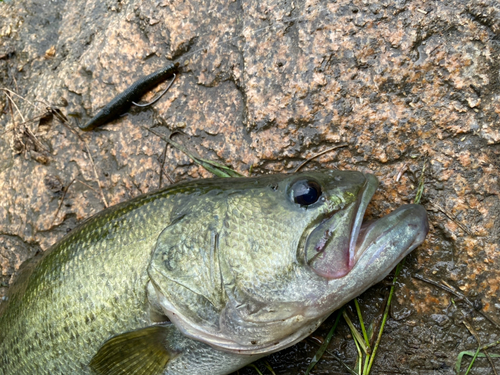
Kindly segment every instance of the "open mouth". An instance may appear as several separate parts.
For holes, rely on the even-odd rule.
[[[429,228],[426,210],[423,206],[413,204],[403,205],[389,214],[379,219],[363,223],[363,217],[367,207],[378,185],[377,179],[373,176],[367,174],[365,183],[356,200],[323,221],[311,232],[306,241],[305,254],[305,259],[308,265],[319,275],[329,279],[334,279],[343,277],[350,272],[362,257],[366,266],[383,257],[391,264],[396,264],[413,249],[423,242]]]
[[[360,255],[359,253],[361,249],[357,246],[360,233],[363,235],[367,230],[361,230],[364,213],[369,203],[378,186],[378,181],[373,175],[365,175],[366,180],[356,201],[351,203],[342,210],[337,212],[332,216],[326,219],[315,228],[307,238],[305,255],[307,264],[319,275],[329,279],[333,279],[343,277],[352,269]]]

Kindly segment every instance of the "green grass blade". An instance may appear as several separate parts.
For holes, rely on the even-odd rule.
[[[427,159],[425,159],[422,167],[421,174],[419,179],[419,183],[417,188],[417,192],[414,201],[415,204],[420,204],[421,198],[423,194],[424,190],[425,172],[426,171]]]
[[[248,367],[250,367],[254,368],[254,369],[257,373],[259,375],[263,375],[259,370],[254,364],[249,364]]]
[[[357,366],[358,370],[358,374],[362,374],[363,370],[362,368],[363,358],[362,350],[361,349],[358,340],[354,339],[352,340],[354,341],[358,354],[355,365],[355,369]]]
[[[468,375],[470,371],[471,370],[476,358],[480,355],[480,348],[479,346],[473,357],[470,364],[469,365],[465,374],[466,375]],[[482,356],[485,357],[484,353]]]
[[[344,319],[348,325],[355,340],[365,354],[368,354],[367,346],[362,336],[353,324],[346,312],[344,309],[342,316],[343,315]]]
[[[144,128],[157,136],[172,146],[185,154],[190,158],[197,164],[201,166],[211,173],[219,177],[227,178],[228,177],[242,177],[242,175],[228,167],[220,163],[197,157],[192,153],[187,150],[187,149],[176,142],[165,136],[153,130],[148,128]]]
[[[341,358],[337,356],[333,353],[327,350],[326,351],[327,353],[342,364],[351,375],[359,375],[359,374],[348,366]]]
[[[264,363],[264,364],[269,371],[270,371],[272,375],[276,375],[271,366],[266,360]]]
[[[357,300],[357,298],[355,298],[354,301],[356,309],[360,323],[364,339],[365,339],[367,349],[367,353],[370,354],[371,352],[371,350],[367,333],[364,323],[362,315],[359,304]]]
[[[481,347],[480,347],[475,351],[463,351],[458,354],[455,366],[455,370],[457,374],[457,375],[460,374],[462,360],[465,355],[473,357],[470,363],[465,375],[467,375],[470,371],[474,362],[477,357],[481,358],[485,358],[487,356],[483,353],[479,353],[481,352],[479,351],[485,348],[485,346]],[[490,353],[490,357],[495,358],[500,358],[500,354],[498,354]]]
[[[193,159],[195,162],[203,167],[208,171],[218,177],[226,178],[230,177],[230,175],[223,171],[211,166],[210,164],[203,162],[198,162],[197,159]]]
[[[394,292],[397,278],[404,264],[404,258],[403,261],[399,263],[396,269],[392,284],[387,302],[384,312],[382,321],[376,342],[373,349],[368,367],[365,374],[369,374],[378,348],[380,344],[383,332],[389,313],[390,306]]]
[[[309,375],[310,372],[319,361],[323,355],[327,348],[331,340],[340,320],[340,318],[344,309],[344,307],[342,307],[338,312],[337,316],[333,325],[323,343],[320,347],[311,361],[304,375]]]

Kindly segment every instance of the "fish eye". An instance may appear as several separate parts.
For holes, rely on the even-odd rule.
[[[317,202],[321,195],[322,194],[321,187],[316,181],[310,180],[302,180],[295,182],[292,186],[292,194],[294,202],[302,206],[307,206]]]

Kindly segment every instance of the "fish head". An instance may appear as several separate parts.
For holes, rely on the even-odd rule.
[[[350,171],[329,170],[288,175],[276,175],[259,178],[219,180],[178,207],[176,217],[181,217],[160,234],[149,270],[153,300],[185,335],[204,342],[218,349],[248,355],[262,355],[277,351],[294,344],[311,333],[336,309],[382,279],[412,250],[424,241],[428,228],[426,211],[421,205],[404,205],[381,219],[363,223],[364,213],[378,185],[378,181],[373,175]]]

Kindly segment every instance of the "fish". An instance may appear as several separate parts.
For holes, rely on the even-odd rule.
[[[277,174],[246,178],[212,178],[179,183],[135,198],[104,210],[82,223],[44,253],[39,260],[23,267],[0,312],[0,375],[41,374],[142,374],[155,375],[204,374],[219,375],[228,374],[262,357],[293,345],[308,336],[334,311],[382,279],[410,252],[424,241],[429,228],[426,210],[422,205],[403,205],[380,219],[363,222],[364,213],[379,183],[375,176],[355,171],[322,170],[290,174]]]

